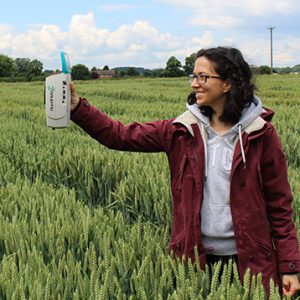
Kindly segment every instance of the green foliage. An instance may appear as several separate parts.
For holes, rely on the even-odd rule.
[[[196,53],[194,53],[189,56],[185,58],[185,64],[183,68],[184,68],[185,75],[189,75],[193,73],[194,66],[196,58]]]
[[[17,58],[14,60],[15,70],[15,77],[21,76],[25,77],[27,81],[31,81],[33,77],[37,77],[42,75],[43,64],[39,61],[37,59],[31,60],[28,58]]]
[[[97,68],[96,67],[92,67],[91,71],[90,72],[90,78],[93,79],[97,79],[98,77]]]
[[[73,66],[72,65],[71,72],[73,81],[74,80],[86,80],[90,78],[90,73],[89,68],[82,64],[78,64]]]
[[[156,69],[151,72],[151,75],[154,77],[163,77],[165,72],[165,70],[161,68],[157,69]]]
[[[27,78],[31,80],[32,78],[37,77],[42,75],[43,65],[41,62],[36,59],[30,61],[29,67],[27,71]]]
[[[136,76],[140,75],[136,68],[132,67],[130,67],[127,69],[127,73],[126,71],[125,75],[132,76]]]
[[[184,71],[182,70],[182,66],[180,61],[173,56],[171,56],[168,60],[166,64],[165,73],[164,71],[164,76],[169,77],[179,77],[184,75]]]
[[[275,71],[280,74],[286,74],[290,73],[292,69],[289,67],[285,67],[281,68],[275,68]]]
[[[15,66],[15,70],[16,74],[21,75],[25,75],[27,72],[29,68],[30,63],[30,59],[28,58],[16,58],[14,61]]]
[[[0,54],[0,77],[7,77],[12,76],[14,70],[14,66],[13,59],[5,55]]]
[[[171,201],[168,163],[164,154],[127,153],[108,150],[89,137],[73,123],[69,129],[52,131],[45,126],[43,95],[43,84],[39,82],[26,83],[0,83],[0,120],[1,124],[0,167],[0,299],[266,299],[261,276],[252,276],[248,270],[240,284],[236,265],[231,261],[222,271],[218,263],[210,271],[207,267],[205,271],[200,270],[199,263],[181,262],[166,251],[170,234],[171,216]],[[133,121],[145,122],[151,120],[175,117],[185,110],[185,103],[189,88],[188,82],[181,78],[137,78],[131,79],[103,80],[99,82],[85,81],[76,83],[78,93],[113,117],[127,124]],[[258,94],[266,106],[276,111],[273,123],[277,126],[289,165],[289,177],[294,196],[294,220],[300,235],[300,188],[299,177],[300,157],[298,116],[300,91],[298,84],[299,77],[289,75],[281,76],[257,76]],[[280,299],[277,289],[271,281],[270,299]],[[196,262],[200,261],[196,254]]]
[[[257,69],[259,70],[259,74],[271,74],[271,68],[268,66],[265,65],[261,66]]]
[[[294,66],[291,68],[292,73],[293,72],[298,72],[299,74],[300,70],[300,64],[298,64]]]

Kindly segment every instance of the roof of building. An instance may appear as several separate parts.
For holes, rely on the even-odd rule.
[[[116,75],[116,71],[114,70],[97,70],[94,72],[96,72],[98,76],[103,75],[108,76],[112,76]]]

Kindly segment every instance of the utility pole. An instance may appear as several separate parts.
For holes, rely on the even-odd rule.
[[[270,60],[271,70],[271,74],[273,74],[273,41],[272,32],[274,28],[275,30],[275,27],[274,26],[270,26],[266,28],[270,31]]]

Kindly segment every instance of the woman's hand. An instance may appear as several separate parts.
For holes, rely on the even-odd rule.
[[[285,296],[292,296],[298,291],[300,291],[300,287],[299,280],[297,274],[285,274],[282,276],[283,284],[283,292]]]
[[[80,101],[79,97],[76,93],[75,86],[73,82],[72,81],[70,85],[71,95],[71,110],[74,110],[76,108]]]

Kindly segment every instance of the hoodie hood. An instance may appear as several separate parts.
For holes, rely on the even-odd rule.
[[[262,104],[260,99],[259,98],[255,96],[253,100],[249,106],[243,109],[239,122],[231,129],[237,132],[239,132],[239,130],[237,130],[237,127],[242,129],[243,130],[249,126],[255,119],[263,113],[264,109],[262,108]]]
[[[248,106],[243,109],[239,122],[232,127],[223,137],[231,138],[233,143],[239,140],[243,162],[244,164],[244,169],[246,166],[246,159],[242,141],[242,134],[254,121],[261,115],[266,112],[262,107],[261,100],[255,95],[252,103]],[[206,168],[205,172],[207,172],[207,140],[209,131],[210,132],[214,130],[211,128],[209,118],[203,115],[200,110],[198,105],[196,104],[191,105],[187,104],[188,109],[200,122],[199,126],[204,142],[205,158],[205,162]],[[264,123],[262,119],[260,120]]]
[[[266,112],[265,109],[262,108],[262,104],[260,99],[256,96],[254,96],[253,102],[251,102],[250,106],[247,107],[243,109],[239,122],[230,129],[231,130],[236,131],[238,134],[238,127],[240,126],[244,129],[250,125],[257,117]],[[200,110],[198,105],[196,104],[191,105],[187,104],[186,106],[189,111],[199,120],[203,123],[204,127],[210,126],[210,122],[208,117],[203,115]]]

